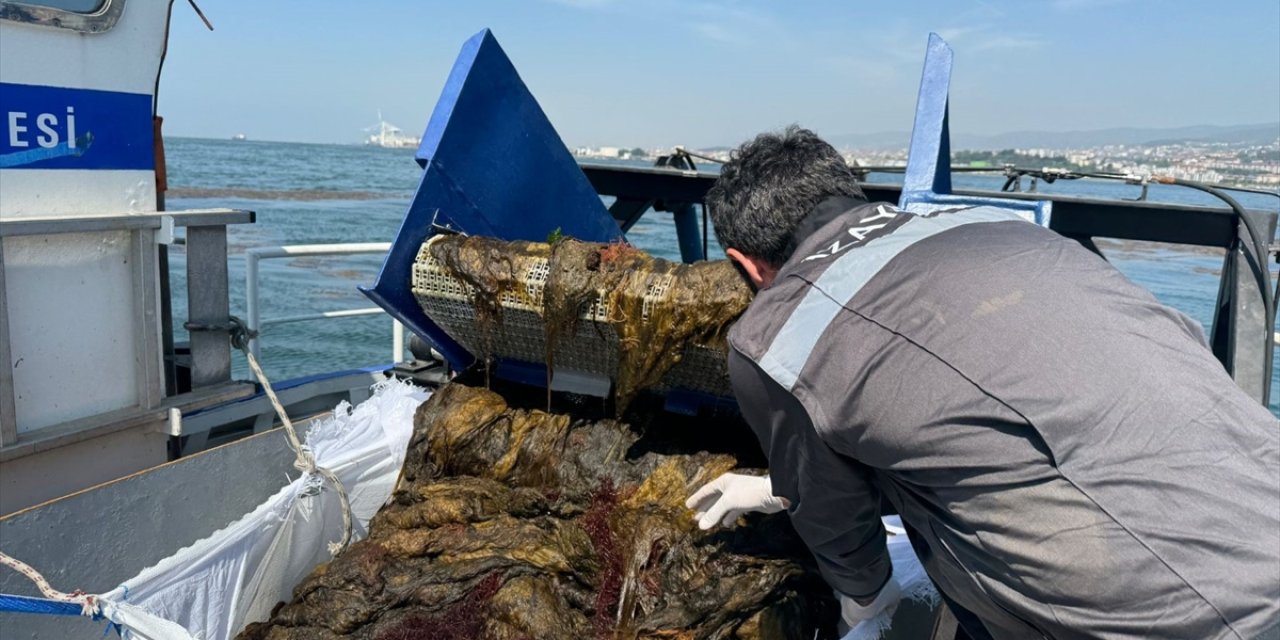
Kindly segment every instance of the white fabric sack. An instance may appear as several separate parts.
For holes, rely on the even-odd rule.
[[[934,608],[939,604],[940,598],[911,545],[899,516],[888,516],[881,518],[888,533],[887,546],[893,569],[892,580],[898,583],[903,599],[923,602]],[[873,617],[858,624],[843,636],[842,640],[879,640],[891,626],[894,613],[898,607],[893,606]]]
[[[136,606],[106,601],[99,599],[102,615],[122,628],[121,632],[126,640],[195,640],[181,625],[157,617]]]
[[[334,489],[315,474],[306,474],[287,485],[248,515],[154,565],[101,598],[142,625],[149,615],[181,625],[190,636],[154,624],[146,630],[124,618],[116,620],[145,640],[224,640],[232,637],[250,622],[265,620],[276,603],[291,598],[292,591],[315,566],[332,559],[326,545],[342,538],[341,503]],[[353,521],[353,541],[364,536],[368,523],[390,496],[399,475],[413,429],[414,412],[430,393],[406,383],[391,381],[375,385],[373,396],[352,410],[347,402],[340,403],[332,415],[313,426],[303,438],[319,466],[330,470],[341,480],[349,497]]]

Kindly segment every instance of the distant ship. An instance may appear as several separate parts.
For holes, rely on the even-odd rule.
[[[243,141],[247,140],[246,135],[242,133],[238,133],[234,135],[230,138],[234,141]]]
[[[379,123],[363,130],[370,134],[365,140],[365,145],[389,148],[417,148],[422,140],[418,137],[404,135],[402,129],[384,120],[380,110],[378,115]]]

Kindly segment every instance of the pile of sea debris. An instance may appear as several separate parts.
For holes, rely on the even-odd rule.
[[[651,449],[670,449],[671,432],[661,437],[667,444],[645,443],[650,436],[614,419],[576,420],[567,415],[510,407],[499,393],[454,382],[438,391],[420,407],[402,476],[391,500],[371,522],[369,536],[317,570],[295,590],[293,601],[277,608],[268,622],[251,625],[239,637],[245,640],[364,638],[375,640],[573,638],[797,638],[830,637],[835,604],[784,514],[751,517],[751,525],[701,532],[682,502],[695,488],[739,464],[733,455],[660,453]]]
[[[436,391],[419,409],[401,477],[390,501],[371,521],[368,536],[313,572],[265,622],[251,625],[239,636],[245,640],[367,638],[371,640],[575,638],[755,639],[832,637],[836,605],[785,514],[747,516],[743,526],[701,532],[683,501],[697,488],[730,469],[763,466],[764,460],[748,427],[735,415],[673,416],[663,413],[661,400],[631,401],[637,390],[653,384],[691,342],[716,344],[751,296],[728,264],[693,269],[653,259],[629,247],[561,241],[551,245],[524,243],[522,253],[495,241],[459,238],[437,248],[439,260],[479,293],[475,302],[484,322],[499,322],[499,294],[519,289],[510,256],[534,251],[555,254],[544,295],[550,344],[606,292],[614,326],[634,354],[619,358],[619,373],[630,385],[614,410],[573,395],[564,397],[564,412],[546,412],[541,393],[492,380],[472,373]],[[656,269],[690,285],[665,308],[640,309]]]

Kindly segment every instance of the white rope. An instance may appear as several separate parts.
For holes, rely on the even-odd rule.
[[[291,447],[296,455],[294,467],[304,473],[313,473],[327,480],[335,487],[341,503],[343,523],[343,534],[341,539],[328,545],[329,552],[335,556],[351,542],[353,528],[352,523],[352,515],[348,496],[342,483],[333,472],[317,465],[311,452],[304,447],[293,425],[270,383],[253,354],[247,349],[243,349],[249,366],[263,387],[265,392],[281,420]]]
[[[46,599],[60,602],[79,603],[81,607],[81,614],[87,616],[95,616],[100,610],[96,596],[77,591],[70,593],[64,593],[53,589],[49,582],[40,573],[30,566],[0,551],[0,563],[24,575],[34,583]]]

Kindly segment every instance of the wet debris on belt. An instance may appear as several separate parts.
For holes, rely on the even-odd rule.
[[[551,244],[457,235],[434,238],[425,251],[452,277],[468,286],[482,336],[479,355],[485,360],[495,352],[493,339],[504,319],[504,300],[535,309],[540,313],[545,353],[537,359],[547,364],[549,378],[557,363],[557,355],[567,339],[582,339],[578,329],[585,315],[597,312],[617,335],[616,370],[607,372],[613,381],[616,412],[621,415],[640,390],[660,385],[663,378],[694,346],[718,351],[723,362],[728,328],[751,302],[752,292],[728,260],[708,261],[687,264],[659,259],[624,243],[598,244],[562,237]],[[528,282],[534,262],[547,264],[545,280],[538,296]]]

